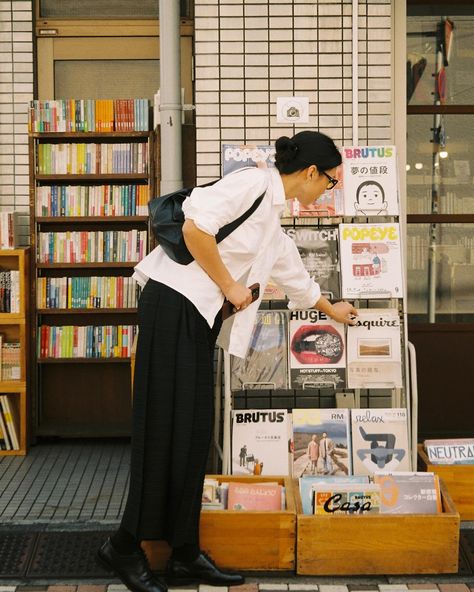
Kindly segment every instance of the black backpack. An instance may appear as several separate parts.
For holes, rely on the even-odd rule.
[[[148,203],[150,222],[152,232],[159,244],[170,258],[179,264],[186,265],[192,262],[194,258],[186,247],[182,231],[182,227],[185,221],[182,205],[185,199],[190,195],[194,188],[184,188],[168,194],[154,198]],[[220,228],[215,237],[217,244],[229,235],[255,211],[260,204],[265,194],[265,192],[255,200],[249,209],[237,219]],[[217,180],[201,186],[202,187],[210,186],[217,182]]]

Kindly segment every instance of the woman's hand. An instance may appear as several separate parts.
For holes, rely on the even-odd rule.
[[[252,301],[252,294],[250,289],[243,285],[237,282],[233,282],[230,286],[223,291],[226,299],[232,303],[237,311],[246,308]]]
[[[332,311],[331,318],[337,322],[345,324],[354,325],[357,323],[357,319],[353,317],[358,317],[358,313],[354,306],[348,302],[341,301],[332,305]]]

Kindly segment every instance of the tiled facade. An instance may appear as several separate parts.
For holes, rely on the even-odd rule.
[[[16,210],[21,213],[20,222],[21,244],[28,245],[28,219],[29,197],[27,113],[28,103],[33,97],[33,47],[32,24],[32,0],[0,0],[0,210]]]
[[[392,120],[392,5],[390,0],[359,0],[357,10],[357,63],[353,63],[353,4],[350,0],[195,0],[195,73],[198,181],[203,182],[220,175],[220,153],[222,143],[242,143],[269,144],[282,135],[292,135],[300,129],[317,129],[332,136],[339,145],[350,145],[355,139],[362,143],[378,144],[393,141]],[[310,123],[292,125],[277,123],[276,98],[291,96],[309,97]],[[357,88],[357,134],[353,135],[353,94]],[[356,89],[353,82],[353,68],[357,71]]]

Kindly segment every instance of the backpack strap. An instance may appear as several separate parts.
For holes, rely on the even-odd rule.
[[[255,201],[250,208],[239,217],[235,220],[227,224],[220,228],[218,232],[215,236],[216,242],[219,243],[229,235],[249,217],[258,207],[262,201],[266,193],[266,189]]]

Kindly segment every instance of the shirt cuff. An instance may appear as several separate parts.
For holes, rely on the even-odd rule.
[[[287,305],[289,310],[300,309],[308,309],[313,307],[321,297],[321,291],[319,285],[313,281],[312,284],[311,289],[307,291],[303,297],[297,300],[290,300]]]

